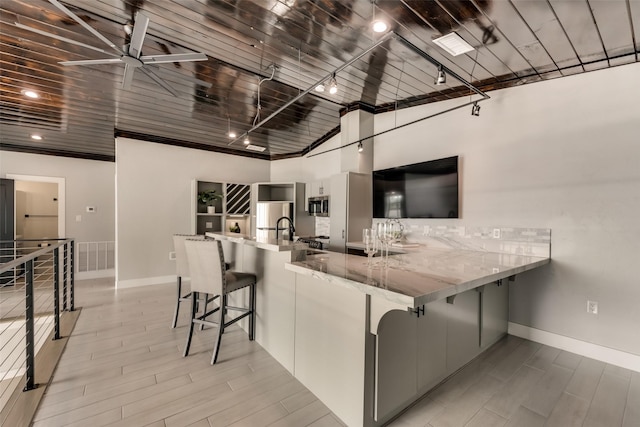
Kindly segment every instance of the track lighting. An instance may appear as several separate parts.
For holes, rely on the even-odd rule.
[[[471,115],[475,116],[479,116],[480,112],[480,105],[476,102],[475,101],[472,107]]]
[[[248,134],[247,134],[243,142],[245,145],[249,145],[250,144],[250,140]]]
[[[325,87],[324,83],[320,83],[315,87],[315,91],[318,92],[323,92],[325,91]]]
[[[359,142],[358,145],[358,152],[361,152],[359,153],[363,152],[364,148],[363,150],[363,146],[362,142]]]
[[[336,78],[335,73],[333,73],[329,85],[329,93],[332,94],[336,94],[338,90]]]
[[[36,140],[41,140],[44,138],[41,135],[37,134],[32,134],[30,135],[31,139]]]
[[[437,77],[434,83],[437,85],[441,85],[446,83],[446,75],[441,64],[440,66],[439,64]]]

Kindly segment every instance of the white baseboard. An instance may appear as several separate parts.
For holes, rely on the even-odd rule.
[[[633,354],[587,342],[564,336],[514,323],[509,322],[508,329],[509,334],[577,354],[631,370],[640,372],[640,355]]]
[[[108,269],[106,270],[93,271],[81,272],[76,272],[75,277],[76,280],[80,280],[93,279],[109,277],[115,277],[115,269]]]
[[[137,287],[170,283],[176,283],[176,275],[171,275],[169,276],[163,276],[144,278],[138,279],[120,280],[116,280],[116,289],[120,289]]]

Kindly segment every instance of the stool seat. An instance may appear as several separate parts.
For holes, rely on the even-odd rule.
[[[227,293],[229,293],[242,288],[256,284],[256,274],[232,271],[225,271],[225,280],[227,283]]]

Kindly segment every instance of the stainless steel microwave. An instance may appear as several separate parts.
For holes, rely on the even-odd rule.
[[[321,196],[319,197],[310,197],[308,200],[308,214],[315,216],[329,216],[329,196]]]

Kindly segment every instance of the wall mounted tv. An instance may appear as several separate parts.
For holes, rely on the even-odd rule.
[[[458,156],[452,157],[380,170],[373,172],[373,218],[459,218],[458,179]]]

